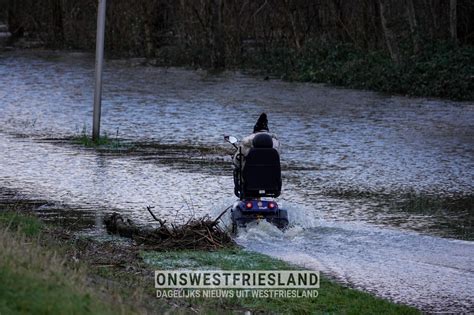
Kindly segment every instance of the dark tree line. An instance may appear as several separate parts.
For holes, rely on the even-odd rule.
[[[177,46],[185,59],[196,58],[193,62],[202,64],[208,62],[215,67],[238,64],[251,52],[263,53],[270,50],[284,47],[296,51],[303,49],[309,42],[330,41],[347,43],[364,50],[386,50],[394,62],[398,62],[403,50],[416,54],[426,46],[436,42],[447,41],[457,45],[472,45],[474,41],[474,1],[470,0],[235,0],[108,0],[106,46],[108,52],[118,55],[155,57]],[[15,39],[27,36],[40,38],[47,46],[55,48],[91,49],[95,46],[95,35],[97,0],[0,0],[0,19],[6,20]]]

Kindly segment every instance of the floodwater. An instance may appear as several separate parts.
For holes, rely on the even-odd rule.
[[[261,111],[268,112],[270,130],[277,133],[282,143],[284,190],[280,202],[289,208],[292,226],[285,234],[264,223],[239,232],[237,241],[248,248],[322,271],[346,284],[398,302],[414,305],[426,311],[474,311],[474,104],[432,99],[410,98],[310,84],[290,83],[247,76],[240,73],[209,75],[205,72],[142,66],[140,60],[108,61],[105,68],[103,97],[102,128],[112,138],[116,137],[136,144],[143,149],[126,154],[88,149],[59,141],[91,130],[94,65],[93,57],[82,53],[26,52],[0,52],[0,187],[16,192],[18,198],[23,196],[51,201],[40,208],[44,215],[56,219],[76,215],[84,233],[103,233],[101,218],[106,212],[119,211],[143,224],[152,222],[144,206],[152,205],[156,214],[169,220],[181,220],[192,215],[217,214],[234,200],[230,164],[231,149],[222,139],[223,133],[242,137],[249,133]],[[57,209],[65,207],[70,209],[67,214]]]

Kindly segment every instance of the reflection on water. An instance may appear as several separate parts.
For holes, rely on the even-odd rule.
[[[268,112],[270,129],[278,134],[283,144],[283,164],[284,190],[281,202],[290,208],[290,218],[295,226],[285,234],[260,226],[239,236],[239,241],[250,248],[314,267],[318,266],[338,279],[384,296],[432,310],[469,310],[473,304],[473,258],[472,243],[416,234],[408,230],[454,238],[473,240],[474,142],[474,104],[435,100],[394,97],[368,92],[331,88],[319,85],[264,81],[237,73],[227,73],[210,76],[203,72],[135,66],[119,61],[108,62],[106,66],[103,111],[103,129],[108,133],[138,144],[135,149],[124,154],[86,149],[45,139],[70,137],[90,128],[93,79],[93,60],[90,55],[46,52],[15,52],[0,53],[0,186],[15,189],[31,198],[47,200],[56,204],[78,207],[77,215],[66,218],[53,206],[44,206],[42,215],[63,218],[65,224],[84,218],[85,226],[94,227],[105,211],[121,211],[140,223],[151,222],[144,206],[155,205],[154,213],[170,220],[192,215],[215,214],[233,201],[229,151],[221,139],[224,133],[241,137],[250,132],[260,112]],[[422,278],[434,276],[446,287],[442,294]]]

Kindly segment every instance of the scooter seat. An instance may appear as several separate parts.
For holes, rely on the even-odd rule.
[[[278,151],[272,148],[251,148],[246,158],[244,167],[242,172],[243,184],[243,190],[244,196],[248,198],[257,197],[279,197],[281,190],[281,169]]]

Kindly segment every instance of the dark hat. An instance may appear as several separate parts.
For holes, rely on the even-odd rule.
[[[267,115],[264,113],[262,113],[258,119],[254,127],[253,133],[254,131],[254,133],[265,130],[265,131],[269,131],[268,124]]]

